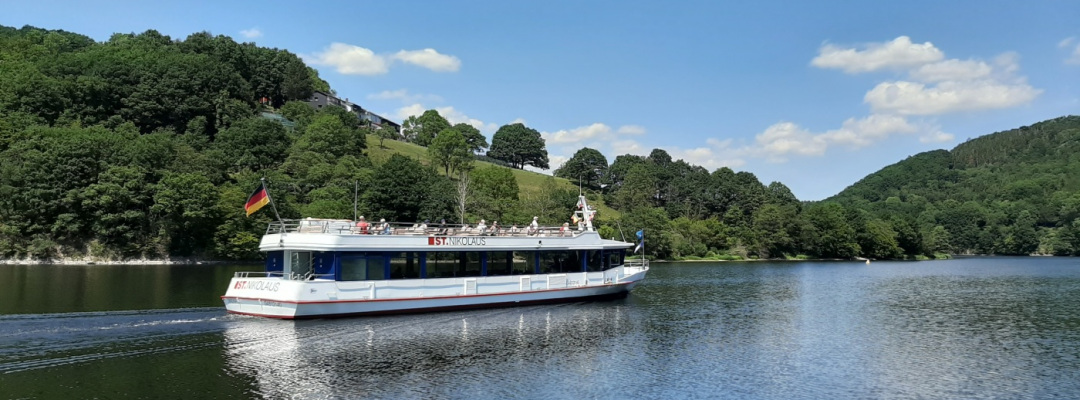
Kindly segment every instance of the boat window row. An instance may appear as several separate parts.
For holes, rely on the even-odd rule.
[[[583,272],[597,272],[622,265],[625,257],[625,249],[611,250],[504,251],[400,252],[321,252],[277,251],[267,253],[267,272],[347,281],[495,276]]]

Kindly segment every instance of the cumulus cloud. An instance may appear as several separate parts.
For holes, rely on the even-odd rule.
[[[607,125],[600,123],[593,123],[593,124],[568,130],[560,130],[552,133],[542,132],[541,135],[547,143],[557,144],[580,143],[589,140],[595,140],[604,137],[609,137],[613,130]]]
[[[414,50],[410,51],[402,50],[396,53],[393,58],[409,64],[413,64],[437,72],[455,72],[459,70],[462,62],[456,56],[441,54],[430,48],[419,50]]]
[[[769,127],[755,137],[756,144],[759,146],[760,152],[773,162],[781,162],[786,160],[785,156],[791,154],[807,156],[819,156],[825,153],[827,145],[820,135],[815,135],[791,122],[780,122]]]
[[[457,72],[460,68],[461,62],[457,57],[438,53],[435,49],[411,50],[402,50],[392,55],[380,54],[366,48],[349,44],[335,42],[321,52],[310,55],[303,56],[304,60],[310,64],[334,67],[336,71],[342,74],[361,75],[380,75],[389,72],[390,66],[396,61],[419,66],[437,72]]]
[[[902,116],[889,114],[872,114],[861,119],[851,118],[844,121],[840,128],[819,133],[815,133],[791,122],[782,122],[772,125],[756,136],[754,145],[739,149],[735,153],[765,158],[768,162],[785,162],[791,156],[823,156],[831,146],[841,146],[851,149],[866,147],[883,141],[895,135],[918,135],[921,143],[935,143],[951,141],[955,136],[941,131],[939,127],[924,121],[911,121]]]
[[[848,73],[860,73],[888,69],[907,72],[909,80],[882,81],[864,95],[864,100],[875,114],[936,115],[958,112],[1009,108],[1029,103],[1043,92],[1031,86],[1019,75],[1019,55],[1010,52],[999,55],[990,62],[974,59],[945,59],[945,54],[929,42],[915,44],[905,35],[888,42],[870,44],[858,49],[827,44],[810,63],[816,67],[841,69]],[[1070,45],[1072,41],[1064,41],[1060,44]]]
[[[412,116],[420,116],[427,110],[431,109],[435,110],[452,125],[463,123],[473,126],[485,134],[492,134],[498,127],[493,123],[486,123],[483,121],[469,116],[451,106],[437,107],[431,108],[419,103],[415,103],[400,108],[395,112],[395,116],[403,121]]]
[[[350,75],[380,75],[389,72],[389,64],[384,56],[378,55],[369,49],[343,43],[333,43],[323,51],[303,58],[310,64],[334,67],[338,73]]]
[[[970,81],[946,81],[933,85],[907,81],[885,82],[879,84],[865,95],[864,100],[876,112],[891,112],[906,115],[934,115],[965,111],[972,111],[1007,108],[1023,105],[1035,99],[1043,91],[1032,87],[1022,80],[1014,83],[1008,83],[991,79]]]
[[[989,77],[993,71],[992,67],[984,62],[975,60],[966,60],[950,59],[944,61],[922,65],[910,72],[910,75],[913,80],[924,82],[959,81],[984,79]]]
[[[908,36],[901,36],[891,41],[882,43],[872,43],[865,45],[860,49],[843,47],[831,44],[825,44],[819,50],[819,55],[811,61],[811,65],[821,68],[829,68],[840,69],[847,73],[858,73],[876,71],[882,69],[909,68],[942,60],[945,54],[929,42],[919,44],[913,43]]]
[[[251,39],[257,38],[263,36],[263,33],[257,28],[252,28],[239,31],[241,35],[246,38]]]
[[[624,125],[619,127],[616,132],[620,134],[627,135],[643,135],[648,131],[644,127],[637,125]]]
[[[1064,62],[1067,64],[1080,65],[1080,43],[1076,43],[1075,37],[1069,37],[1064,39],[1058,43],[1058,47],[1064,49],[1069,49],[1069,54]]]

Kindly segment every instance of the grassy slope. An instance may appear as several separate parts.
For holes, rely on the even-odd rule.
[[[385,140],[381,148],[379,144],[379,138],[373,135],[368,135],[367,142],[368,146],[367,153],[371,160],[376,164],[380,164],[386,161],[393,153],[401,154],[420,161],[425,164],[430,164],[426,148],[414,144],[393,140]],[[521,194],[538,192],[542,184],[550,176],[534,172],[512,169],[511,170],[517,181]],[[619,217],[621,213],[603,204],[602,200],[597,204],[589,203],[598,210],[600,215],[606,219]],[[475,161],[476,168],[504,168],[504,167],[482,161]],[[569,188],[576,188],[572,182],[566,179],[555,177],[555,181],[559,184]]]

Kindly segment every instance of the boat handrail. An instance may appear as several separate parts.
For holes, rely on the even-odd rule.
[[[586,230],[572,226],[567,229],[561,226],[540,226],[535,229],[526,226],[500,226],[496,229],[490,226],[483,228],[467,224],[427,224],[400,222],[386,222],[386,229],[380,229],[381,222],[373,222],[367,221],[369,225],[365,228],[357,227],[357,221],[341,219],[324,219],[307,218],[303,219],[288,219],[270,222],[265,234],[294,233],[307,233],[353,235],[405,235],[428,236],[496,236],[519,237],[572,237],[580,235]]]
[[[649,269],[649,260],[643,258],[641,259],[628,259],[624,260],[623,266],[626,267]]]
[[[335,279],[335,274],[293,273],[287,276],[281,271],[238,271],[234,273],[234,278],[249,278],[272,277],[285,278],[288,280],[298,280]]]

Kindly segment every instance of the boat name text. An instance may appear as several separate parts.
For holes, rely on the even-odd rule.
[[[428,237],[428,245],[439,246],[439,245],[452,246],[482,246],[486,245],[486,238],[482,237]]]
[[[234,285],[234,289],[241,289],[263,291],[270,291],[274,292],[278,291],[281,282],[255,281],[237,281]]]

